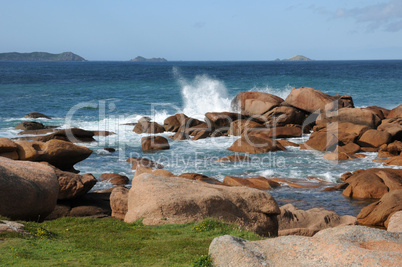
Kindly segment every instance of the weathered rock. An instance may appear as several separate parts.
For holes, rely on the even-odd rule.
[[[306,118],[307,118],[308,114],[307,112],[290,106],[280,106],[274,108],[268,112],[258,117],[261,121],[265,122],[266,127],[277,127],[284,126],[290,124],[302,125]]]
[[[51,119],[50,117],[38,112],[32,112],[24,116],[24,118],[40,118]]]
[[[102,181],[106,181],[114,185],[125,185],[129,183],[130,181],[128,177],[126,176],[113,173],[104,173],[98,178]]]
[[[381,198],[387,193],[394,190],[402,189],[402,170],[394,169],[377,169],[373,169],[363,170],[359,170],[355,172],[345,180],[349,185],[344,191],[342,195],[353,198]]]
[[[402,166],[402,155],[398,156],[396,156],[385,160],[384,163],[385,163],[384,165],[388,166],[393,165],[398,166]]]
[[[43,220],[55,208],[59,190],[59,186],[56,174],[52,168],[39,163],[16,161],[0,157],[0,215],[5,216],[11,219],[32,220]]]
[[[343,146],[337,146],[335,150],[333,151],[336,152],[342,153],[353,154],[359,152],[361,148],[360,147],[360,146],[354,143],[349,143]]]
[[[205,115],[205,120],[210,127],[209,128],[225,130],[228,131],[231,123],[239,119],[244,119],[244,116],[238,113],[226,112],[207,112]]]
[[[384,131],[388,133],[392,136],[392,140],[402,140],[402,117],[395,117],[397,118],[392,118],[383,120],[381,124],[378,126],[377,130],[382,131]]]
[[[293,88],[291,92],[285,100],[285,103],[292,106],[308,112],[313,113],[317,111],[328,110],[333,110],[338,108],[337,98],[326,94],[318,90],[308,87],[303,87],[299,88]]]
[[[261,115],[270,110],[274,107],[280,105],[284,100],[277,96],[271,94],[260,92],[242,92],[238,94],[232,101],[231,105],[233,110],[239,111],[243,114],[250,116]]]
[[[237,152],[254,154],[259,153],[273,152],[282,150],[286,150],[286,149],[274,140],[267,138],[263,138],[252,136],[242,136],[242,137],[235,141],[228,149],[229,150]]]
[[[286,236],[250,242],[239,238],[227,235],[215,238],[210,245],[209,252],[214,266],[240,266],[245,267],[280,266],[398,266],[402,261],[402,243],[401,236],[396,233],[391,233],[383,230],[361,226],[345,226],[325,229],[316,234],[312,237],[294,236]]]
[[[147,158],[139,157],[131,157],[125,160],[131,164],[132,164],[132,169],[136,169],[137,165],[141,165],[141,166],[153,168],[158,169],[163,169],[164,167],[163,165],[155,162]]]
[[[346,189],[348,185],[348,183],[344,183],[334,186],[325,188],[323,191],[338,191]]]
[[[278,139],[275,141],[277,142],[284,147],[288,146],[295,147],[299,147],[300,145],[296,143],[286,140],[282,140]]]
[[[79,146],[72,143],[66,141],[58,140],[53,139],[49,141],[38,147],[38,149],[43,148],[37,151],[37,157],[34,161],[45,161],[58,168],[65,171],[72,170],[74,165],[79,162],[87,158],[91,155],[92,151],[88,148],[83,146]],[[32,146],[35,150],[37,148],[34,143]],[[19,159],[22,159],[21,154]]]
[[[50,133],[56,132],[57,130],[55,126],[47,126],[47,128],[38,130],[25,130],[18,133],[18,135],[44,135]],[[36,139],[33,137],[25,137],[22,139],[32,140]],[[21,139],[23,138],[19,138]],[[52,128],[49,128],[50,127]]]
[[[344,108],[348,107],[349,108],[354,108],[354,103],[352,97],[349,95],[345,95],[339,96],[341,95],[335,95],[334,97],[338,99],[338,108]]]
[[[337,137],[334,133],[330,132],[324,132],[318,131],[320,132],[313,132],[310,137],[304,144],[304,146],[300,148],[303,149],[314,150],[323,151],[334,151],[338,145],[340,146],[344,145]]]
[[[264,177],[246,178],[237,177],[229,176],[225,176],[224,179],[223,184],[230,186],[242,186],[259,189],[262,190],[269,190],[276,187],[279,187],[280,185],[279,183],[275,182]]]
[[[110,204],[112,212],[112,217],[120,220],[124,220],[124,218],[128,210],[128,197],[129,189],[121,186],[119,186],[114,189],[111,193],[110,198]]]
[[[96,141],[93,137],[95,132],[91,131],[87,131],[82,129],[76,128],[69,128],[71,129],[66,129],[60,130],[48,135],[35,137],[31,140],[35,141],[46,142],[50,140],[55,139],[67,141],[74,143],[81,142],[91,142]]]
[[[77,198],[82,196],[89,192],[96,183],[97,181],[95,177],[91,174],[87,174],[81,175],[69,172],[58,170],[60,169],[54,168],[58,179],[59,187],[59,192],[58,199],[61,200]]]
[[[202,174],[194,173],[183,173],[178,176],[179,177],[191,180],[196,180],[205,183],[219,185],[223,185],[223,183],[216,179],[208,177],[208,176]]]
[[[389,218],[389,222],[387,227],[387,231],[392,232],[402,232],[402,211],[398,211],[392,214]]]
[[[68,216],[73,217],[83,217],[102,218],[111,216],[110,197],[111,193],[89,193],[80,198],[69,201],[70,206],[71,204],[71,209]]]
[[[0,220],[0,233],[5,232],[13,232],[24,233],[25,231],[25,227],[23,224],[12,221],[4,220]]]
[[[263,126],[262,124],[249,120],[240,119],[231,123],[230,126],[228,133],[228,135],[232,135],[239,136],[244,132],[248,131],[252,129],[258,128],[262,128]]]
[[[144,151],[163,150],[170,149],[170,147],[169,143],[167,139],[161,136],[148,136],[146,137],[142,137],[141,140],[142,150]]]
[[[115,132],[107,131],[93,131],[94,136],[102,136],[104,137],[116,134]]]
[[[15,160],[19,159],[18,152],[17,154],[18,146],[13,141],[7,138],[0,138],[0,157],[4,157]]]
[[[271,128],[251,129],[247,130],[249,131],[243,132],[243,135],[253,136],[257,137],[268,138],[286,138],[299,137],[302,135],[302,131],[301,127],[279,127]]]
[[[245,161],[249,161],[252,159],[248,156],[235,154],[236,155],[232,155],[221,158],[215,161],[218,162],[232,162]]]
[[[370,107],[365,108],[374,112],[379,116],[381,120],[384,120],[388,115],[390,111],[391,110],[386,109],[382,107],[374,106],[368,106]]]
[[[334,152],[330,153],[326,153],[323,157],[324,159],[336,161],[336,160],[339,161],[352,159],[356,159],[356,157],[350,154],[343,152]]]
[[[192,118],[189,117],[182,113],[178,114],[176,114],[165,119],[163,127],[164,127],[165,131],[177,132],[180,128],[188,128],[196,126],[202,123],[202,122],[196,119]]]
[[[349,122],[335,121],[336,122],[327,123],[325,122],[316,126],[314,129],[316,131],[323,131],[330,132],[336,135],[340,135],[340,133],[342,133],[352,135],[359,137],[363,135],[366,131],[370,129],[370,127],[363,125]]]
[[[388,193],[384,194],[382,198],[378,201],[367,206],[361,210],[357,217],[359,224],[368,225],[379,226],[383,226],[387,227],[390,218],[394,213],[402,210],[402,189],[397,190],[393,190]]]
[[[164,127],[155,122],[151,122],[148,117],[142,117],[135,126],[133,130],[135,133],[140,134],[144,133],[153,134],[162,133],[165,131]]]
[[[402,104],[401,104],[390,111],[387,117],[388,119],[391,118],[401,118],[402,116]]]
[[[291,204],[287,204],[281,207],[280,206],[281,213],[278,217],[279,231],[279,235],[284,235],[285,232],[281,233],[281,231],[291,229],[309,229],[315,231],[319,231],[324,229],[338,226],[353,225],[357,225],[357,220],[355,217],[347,215],[343,216],[340,216],[334,212],[330,211],[320,208],[315,208],[307,210],[301,210],[295,207]]]
[[[175,177],[160,177],[148,174],[144,174],[133,178],[132,186],[129,193],[128,202],[128,211],[125,217],[125,221],[130,223],[144,217],[143,224],[161,224],[184,223],[196,221],[211,217],[220,218],[225,221],[232,222],[237,222],[261,235],[267,236],[269,235],[273,236],[277,235],[277,222],[276,215],[280,212],[276,202],[269,194],[263,191],[250,188],[238,187],[226,187],[218,185],[214,185]]]
[[[343,108],[336,111],[330,112],[326,112],[325,114],[321,114],[317,119],[316,123],[339,121],[342,122],[350,122],[350,123],[363,125],[374,129],[378,127],[381,122],[381,118],[373,111],[369,109],[361,108]]]
[[[15,129],[26,130],[36,130],[45,129],[46,127],[42,123],[33,121],[26,121],[28,122],[23,122],[15,126]]]
[[[192,139],[193,140],[195,141],[200,139],[204,139],[210,137],[212,133],[210,130],[199,130],[201,131],[197,131],[197,132]]]
[[[375,130],[374,129],[370,129],[365,132],[359,139],[358,144],[363,147],[377,147],[377,148],[384,144],[388,144],[390,142],[392,137],[388,132]]]

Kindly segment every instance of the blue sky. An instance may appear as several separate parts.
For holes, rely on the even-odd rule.
[[[169,60],[272,60],[276,58],[288,58],[298,53],[317,60],[364,59],[402,59],[402,0],[339,0],[335,1],[319,0],[289,1],[253,0],[247,1],[205,0],[201,1],[151,0],[146,1],[124,0],[105,1],[99,0],[62,1],[48,0],[0,0],[0,52],[21,52],[44,51],[54,53],[71,51],[89,60],[128,60],[137,56],[152,57],[163,57]]]

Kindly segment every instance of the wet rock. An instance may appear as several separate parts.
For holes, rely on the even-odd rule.
[[[211,217],[220,218],[225,221],[232,222],[242,221],[243,226],[261,235],[268,236],[268,235],[275,236],[277,233],[277,222],[276,215],[280,212],[276,202],[269,194],[263,191],[250,188],[238,187],[227,187],[209,184],[176,177],[160,177],[148,174],[144,174],[134,178],[129,194],[128,201],[128,211],[125,217],[126,222],[130,223],[144,217],[143,224],[149,224],[154,225],[161,224],[184,223],[197,221]]]
[[[137,164],[137,165],[134,177],[138,176],[144,173],[147,173],[159,176],[166,177],[171,177],[175,176],[174,174],[167,170],[161,169],[156,169],[148,167],[146,167]]]
[[[26,130],[39,130],[47,128],[42,123],[33,121],[26,121],[28,122],[23,122],[15,126],[15,129]]]
[[[276,187],[279,187],[280,185],[279,183],[275,182],[264,177],[246,178],[237,177],[231,176],[225,176],[224,179],[223,184],[230,186],[242,186],[259,189],[262,190],[269,190]]]
[[[249,120],[240,119],[231,123],[230,126],[228,133],[228,135],[240,136],[243,133],[248,131],[252,129],[258,128],[262,128],[263,126],[262,124]]]
[[[159,124],[155,122],[149,121],[151,120],[147,117],[142,117],[135,126],[133,130],[135,133],[140,134],[146,133],[151,134],[163,133],[165,131],[164,127]]]
[[[270,110],[274,107],[280,105],[284,100],[277,96],[268,93],[258,92],[242,92],[238,94],[232,101],[231,105],[233,110],[239,111],[243,114],[250,116],[261,115]]]
[[[243,119],[246,118],[242,115],[238,113],[226,112],[207,112],[205,115],[205,120],[207,123],[210,129],[215,129],[215,130],[219,129],[223,130],[227,132],[229,130],[230,126],[231,123],[239,119]]]
[[[170,147],[169,143],[167,139],[161,136],[148,136],[146,137],[142,137],[141,140],[142,150],[145,151],[163,150],[170,149]]]
[[[243,136],[247,135],[248,136],[252,136],[264,138],[288,138],[299,137],[302,135],[302,131],[301,127],[295,126],[293,127],[282,127],[268,128],[254,129],[250,129],[246,132],[243,133]]]
[[[186,128],[190,128],[198,125],[202,123],[202,122],[196,119],[192,118],[189,117],[182,113],[178,114],[176,114],[165,119],[163,127],[164,127],[165,131],[176,132],[181,128],[186,129]]]
[[[289,106],[280,106],[274,108],[268,112],[258,117],[261,121],[265,123],[266,127],[276,127],[285,126],[291,124],[302,125],[308,115],[308,112]]]
[[[24,118],[40,118],[51,119],[50,117],[41,113],[37,112],[31,112],[24,116]]]
[[[131,157],[125,160],[131,164],[132,164],[132,169],[136,169],[137,165],[142,165],[140,166],[146,167],[158,169],[163,169],[164,167],[163,165],[153,161],[147,158],[139,157]]]
[[[125,185],[129,183],[130,181],[128,177],[126,176],[113,173],[104,173],[98,178],[102,181],[105,181],[110,183],[114,185]]]
[[[261,153],[272,152],[286,150],[286,148],[285,148],[278,143],[271,139],[252,136],[246,137],[244,137],[244,136],[234,142],[234,143],[227,149],[235,152],[248,153],[252,154]]]

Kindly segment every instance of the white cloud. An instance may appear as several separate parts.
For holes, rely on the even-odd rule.
[[[382,29],[386,31],[396,32],[402,30],[402,0],[391,0],[385,3],[381,3],[360,8],[344,9],[342,8],[337,10],[334,16],[336,18],[353,18],[359,23],[363,23],[367,24],[367,30],[372,31]]]

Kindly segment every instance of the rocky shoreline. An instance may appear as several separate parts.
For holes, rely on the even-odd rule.
[[[400,231],[402,204],[402,141],[402,105],[390,110],[375,106],[364,108],[354,108],[352,96],[331,96],[309,87],[293,88],[286,100],[268,93],[252,92],[242,92],[232,100],[232,109],[237,112],[207,112],[203,122],[180,113],[166,118],[163,125],[157,123],[146,117],[140,119],[133,129],[134,134],[150,134],[141,139],[142,152],[146,152],[170,149],[169,140],[156,134],[172,132],[171,140],[195,140],[229,135],[240,136],[228,149],[235,154],[217,160],[221,162],[251,161],[254,154],[286,151],[288,146],[296,146],[303,150],[315,150],[325,153],[322,159],[337,162],[365,157],[361,152],[379,152],[375,161],[384,163],[384,168],[375,168],[345,173],[342,177],[344,183],[331,187],[327,186],[324,190],[342,190],[344,196],[353,199],[373,199],[373,203],[364,208],[356,218],[352,216],[340,216],[333,212],[322,209],[299,210],[290,204],[280,207],[269,193],[270,189],[286,185],[305,189],[311,186],[286,178],[270,178],[261,177],[245,178],[226,176],[222,181],[197,173],[173,174],[158,163],[146,158],[128,158],[135,172],[130,189],[124,186],[129,182],[129,178],[116,174],[106,173],[99,179],[111,181],[115,187],[105,191],[88,193],[98,180],[91,174],[78,174],[73,165],[90,157],[92,151],[76,142],[93,142],[95,135],[112,136],[112,132],[86,131],[82,129],[60,129],[33,122],[22,123],[16,126],[32,136],[15,139],[0,138],[0,214],[14,220],[47,220],[67,216],[113,217],[130,223],[142,218],[144,224],[164,224],[192,222],[211,217],[238,224],[263,236],[299,235],[313,238],[308,240],[294,237],[296,242],[318,246],[313,242],[324,242],[337,233],[327,228],[338,227],[344,235],[370,231],[361,226],[339,227],[357,224],[385,228],[389,231]],[[219,247],[233,244],[233,251],[237,251],[239,246],[251,247],[247,254],[255,254],[254,245],[246,245],[245,241],[224,238],[213,242],[210,252],[217,266],[227,265],[225,257],[237,257],[221,255]],[[382,234],[382,238],[363,242],[383,242],[402,253],[402,240],[398,234]],[[298,137],[311,132],[309,139],[303,145],[290,142],[286,138]],[[383,256],[381,250],[377,245],[369,251],[380,260]],[[259,252],[262,256],[253,260],[276,261],[267,256],[270,252]],[[32,113],[31,118],[48,117],[39,113]],[[391,254],[392,260],[399,260],[400,256]],[[314,260],[305,263],[317,264]],[[323,257],[324,262],[332,259]],[[338,246],[349,246],[345,243]]]

